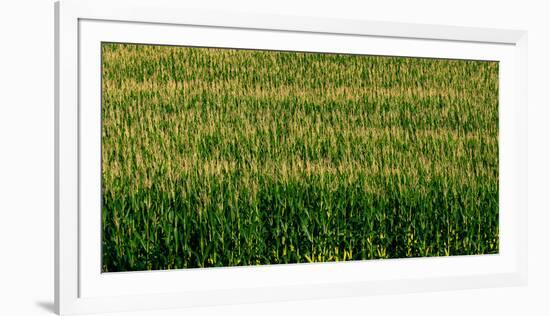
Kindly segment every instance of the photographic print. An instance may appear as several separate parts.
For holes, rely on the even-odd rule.
[[[198,47],[185,47],[103,42],[101,46],[102,86],[101,96],[102,272],[110,272],[329,262],[397,258],[496,254],[499,250],[499,182],[498,131],[499,63],[491,61],[463,60]]]

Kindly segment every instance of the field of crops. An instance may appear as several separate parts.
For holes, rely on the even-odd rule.
[[[498,253],[498,62],[494,62],[202,48],[175,47],[103,43],[102,52],[102,268],[104,272],[270,264]]]

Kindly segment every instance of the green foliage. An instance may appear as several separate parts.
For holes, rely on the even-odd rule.
[[[102,98],[102,241],[103,271],[123,271],[247,265],[498,253],[498,63],[493,62],[222,49],[173,47],[103,43]]]

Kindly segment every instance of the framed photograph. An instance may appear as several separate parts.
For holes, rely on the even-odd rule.
[[[526,32],[521,31],[284,16],[189,10],[177,0],[62,1],[56,3],[56,90],[55,305],[59,315],[273,301],[517,285],[526,284],[526,112]]]

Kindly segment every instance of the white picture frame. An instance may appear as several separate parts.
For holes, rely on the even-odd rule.
[[[320,298],[517,285],[526,284],[527,276],[526,133],[527,101],[527,34],[523,31],[396,23],[245,14],[241,13],[191,10],[176,0],[150,0],[86,1],[65,0],[55,3],[56,62],[55,92],[55,309],[60,315],[200,306],[236,303]],[[499,131],[500,191],[500,253],[496,255],[374,260],[339,263],[304,264],[101,274],[100,264],[100,209],[98,204],[100,189],[100,110],[100,43],[104,41],[175,45],[268,49],[467,59],[496,60],[500,61]]]

